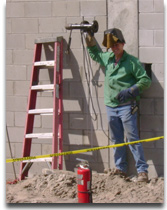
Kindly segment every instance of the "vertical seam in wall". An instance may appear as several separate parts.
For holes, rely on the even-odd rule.
[[[108,0],[106,0],[106,29],[108,29]]]

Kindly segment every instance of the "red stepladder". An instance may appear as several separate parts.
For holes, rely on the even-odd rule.
[[[24,137],[23,144],[22,157],[27,157],[31,156],[31,152],[32,142],[33,139],[52,139],[52,153],[59,153],[63,151],[63,102],[62,104],[63,98],[63,37],[51,37],[53,38],[41,39],[35,39],[35,45],[33,63],[30,85],[27,110]],[[26,160],[22,160],[20,167],[20,175],[19,179],[22,180],[27,176],[28,176],[28,172],[30,168],[34,162],[44,162],[51,163],[51,169],[58,169],[63,170],[63,156],[56,157],[56,156],[50,158],[45,158]],[[51,133],[34,133],[34,119],[36,115],[53,115],[53,127]],[[49,91],[53,92],[53,107],[47,108],[37,109],[36,107],[38,92],[49,92]],[[53,70],[53,80],[51,84],[40,85],[39,80],[39,76],[41,68],[45,69],[46,67],[48,70],[52,68]],[[53,60],[46,60],[42,61],[41,59],[43,54],[42,53],[46,47],[53,46]]]

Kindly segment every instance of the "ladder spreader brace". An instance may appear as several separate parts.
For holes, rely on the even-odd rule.
[[[23,146],[22,157],[29,157],[31,152],[32,139],[41,139],[52,138],[52,153],[63,152],[63,107],[62,103],[63,97],[63,84],[62,80],[63,72],[63,37],[55,37],[57,38],[41,39],[36,39],[35,44],[33,64],[30,85],[27,111],[25,129],[24,135]],[[45,158],[21,161],[20,172],[20,180],[22,180],[28,175],[28,171],[31,166],[34,162],[50,162],[52,169],[63,169],[63,156],[58,156],[60,157]],[[53,124],[52,133],[33,133],[34,119],[36,115],[48,115],[46,114],[53,115]],[[36,109],[37,93],[40,91],[53,91],[53,108]],[[38,85],[39,77],[39,73],[41,68],[50,68],[50,67],[54,68],[53,79],[53,84],[43,85]],[[54,60],[41,61],[42,47],[44,45],[54,45]]]

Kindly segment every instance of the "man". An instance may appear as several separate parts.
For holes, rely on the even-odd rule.
[[[96,42],[94,37],[88,33],[86,37],[87,48],[91,58],[105,67],[104,99],[107,111],[107,115],[113,143],[118,144],[124,142],[124,132],[128,141],[129,142],[139,140],[138,130],[137,125],[137,106],[136,101],[140,100],[140,95],[144,90],[150,86],[151,82],[150,78],[147,75],[145,70],[137,58],[129,54],[124,50],[125,40],[121,31],[116,28],[105,30],[103,44],[107,49],[111,48],[112,52],[103,52],[96,46]],[[136,144],[128,145],[132,153],[136,163],[136,167],[138,174],[138,181],[148,181],[148,165],[145,160],[142,146],[141,142]],[[114,174],[118,174],[126,176],[127,171],[126,150],[126,146],[114,148],[114,159],[116,168]]]

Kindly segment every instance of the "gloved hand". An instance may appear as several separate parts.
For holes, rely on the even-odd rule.
[[[117,95],[116,99],[120,101],[122,103],[123,103],[128,100],[131,99],[132,99],[138,96],[139,94],[139,87],[138,89],[137,85],[133,85],[133,86],[127,89],[120,91],[121,92]]]
[[[96,45],[96,42],[94,36],[91,35],[91,33],[87,32],[86,37],[85,41],[86,40],[87,47],[91,47]]]

